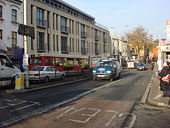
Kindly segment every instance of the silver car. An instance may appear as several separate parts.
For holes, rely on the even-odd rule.
[[[49,82],[49,80],[56,79],[60,79],[58,78],[63,79],[65,78],[65,73],[58,70],[51,66],[39,66],[32,68],[29,72],[29,80],[34,81],[38,80],[42,81],[42,80],[46,82]]]

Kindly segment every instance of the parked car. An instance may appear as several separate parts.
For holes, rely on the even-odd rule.
[[[137,64],[137,70],[146,70],[146,67],[144,63],[141,63]]]
[[[42,81],[49,82],[49,80],[60,79],[58,78],[63,79],[65,78],[65,73],[55,69],[54,67],[50,66],[38,66],[33,68],[29,71],[29,80],[34,81],[38,81],[38,80]]]

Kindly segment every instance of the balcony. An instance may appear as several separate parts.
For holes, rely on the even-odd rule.
[[[87,48],[82,47],[81,50],[81,54],[87,54]]]
[[[71,33],[70,32],[70,28],[69,27],[61,26],[61,32],[67,34]]]
[[[37,52],[40,53],[45,53],[47,51],[44,49],[37,49]]]
[[[99,36],[97,35],[95,35],[95,41],[99,41]]]
[[[45,20],[37,19],[37,25],[38,27],[47,28],[47,21]]]
[[[81,32],[81,38],[86,38],[87,36],[87,32]]]

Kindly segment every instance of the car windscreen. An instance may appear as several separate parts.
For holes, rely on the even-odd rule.
[[[45,67],[36,67],[32,69],[30,70],[32,71],[43,71]]]
[[[98,62],[96,67],[108,67],[113,66],[113,62],[105,61],[107,62],[103,61],[100,61]]]
[[[144,66],[144,64],[138,64],[138,66]]]

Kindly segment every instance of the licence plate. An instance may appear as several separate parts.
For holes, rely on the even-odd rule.
[[[105,75],[97,75],[97,77],[105,77]]]

